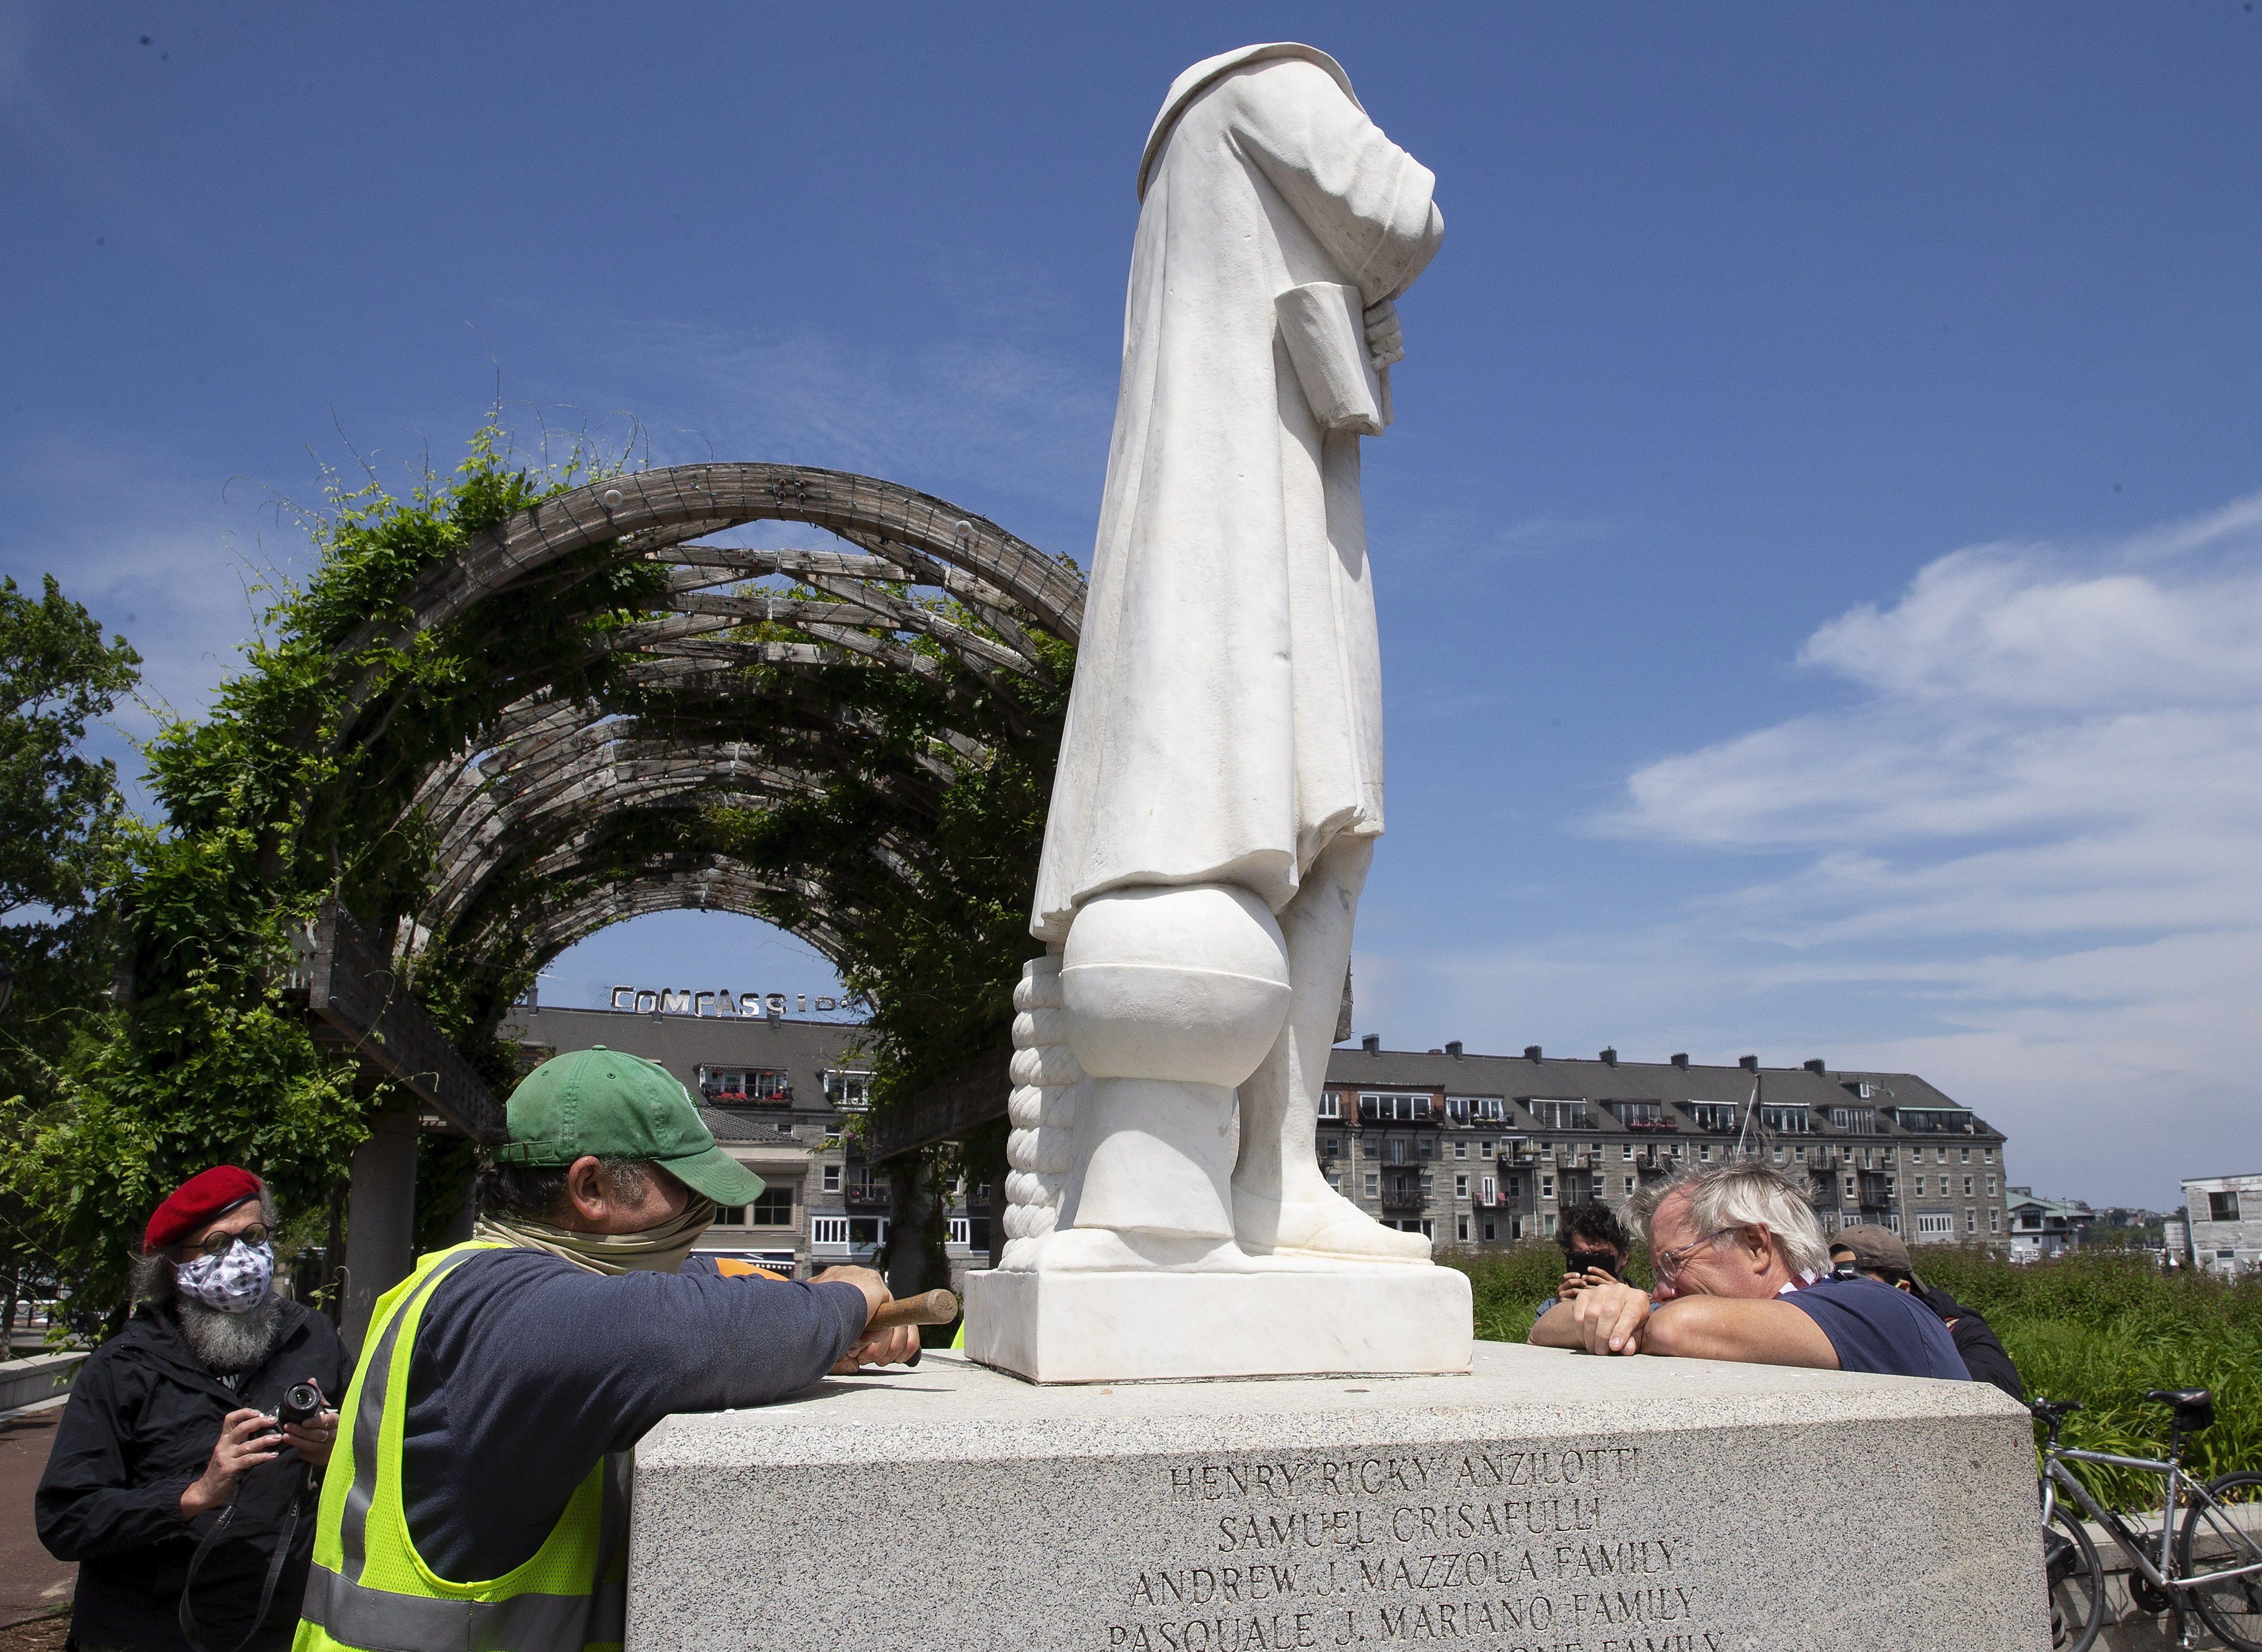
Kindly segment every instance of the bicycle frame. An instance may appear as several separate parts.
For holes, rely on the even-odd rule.
[[[2178,1459],[2150,1460],[2051,1446],[2046,1447],[2042,1519],[2046,1526],[2055,1506],[2055,1485],[2064,1485],[2091,1519],[2103,1527],[2154,1587],[2185,1591],[2226,1578],[2262,1572],[2262,1562],[2206,1571],[2186,1578],[2173,1576],[2172,1544],[2186,1488],[2194,1500],[2226,1513],[2201,1481],[2182,1468]],[[2064,1464],[2066,1461],[2083,1461],[2158,1474],[2165,1485],[2158,1565],[2146,1556],[2142,1542],[2116,1513],[2103,1508]]]

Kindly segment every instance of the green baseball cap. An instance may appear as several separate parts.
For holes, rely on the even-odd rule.
[[[509,1140],[493,1151],[493,1162],[545,1168],[567,1166],[584,1155],[659,1164],[692,1189],[726,1208],[749,1204],[764,1190],[764,1181],[717,1145],[684,1086],[660,1064],[595,1046],[554,1057],[532,1069],[513,1091],[506,1106]]]

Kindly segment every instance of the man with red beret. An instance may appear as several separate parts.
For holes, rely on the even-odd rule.
[[[34,1504],[38,1533],[52,1555],[79,1564],[71,1636],[80,1652],[278,1652],[292,1637],[307,1576],[320,1477],[335,1441],[335,1410],[277,1432],[272,1413],[292,1385],[312,1381],[332,1400],[343,1393],[351,1363],[328,1319],[271,1292],[276,1208],[263,1182],[246,1170],[222,1165],[197,1174],[172,1194],[152,1216],[133,1273],[135,1310],[124,1331],[95,1351],[75,1381]]]

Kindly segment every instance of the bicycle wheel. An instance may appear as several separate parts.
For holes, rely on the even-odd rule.
[[[2203,1576],[2210,1569],[2262,1565],[2262,1473],[2244,1472],[2225,1475],[2206,1484],[2211,1501],[2195,1501],[2186,1512],[2178,1547],[2179,1570],[2186,1577]],[[2244,1652],[2262,1652],[2262,1573],[2250,1573],[2214,1583],[2202,1583],[2186,1591],[2209,1628],[2228,1646]]]
[[[2088,1652],[2102,1625],[2104,1584],[2103,1571],[2078,1508],[2061,1503],[2054,1507],[2049,1526],[2043,1530],[2052,1642],[2055,1652]]]

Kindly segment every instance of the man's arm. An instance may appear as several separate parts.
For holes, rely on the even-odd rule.
[[[59,1561],[81,1562],[142,1548],[181,1535],[182,1494],[198,1476],[193,1472],[171,1474],[145,1485],[132,1486],[117,1425],[118,1398],[111,1379],[113,1361],[97,1355],[83,1367],[72,1388],[34,1501],[35,1526],[43,1546]]]
[[[1696,1295],[1675,1298],[1655,1309],[1644,1331],[1643,1351],[1660,1355],[1832,1369],[1841,1368],[1837,1351],[1815,1319],[1785,1302]]]

